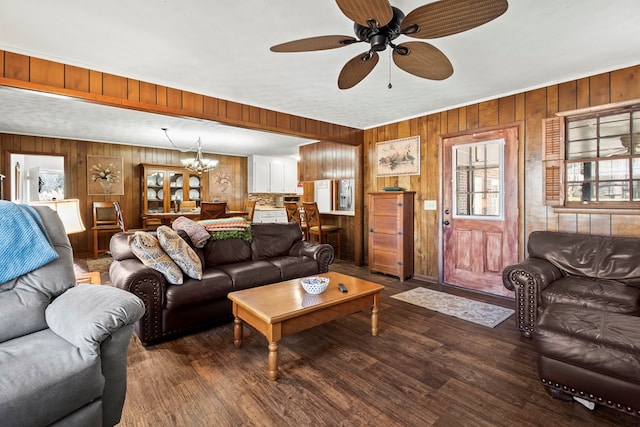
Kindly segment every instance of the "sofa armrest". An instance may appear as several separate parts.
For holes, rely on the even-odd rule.
[[[330,244],[322,244],[305,241],[297,241],[292,247],[289,253],[290,256],[305,256],[313,258],[318,264],[319,273],[325,273],[329,271],[329,265],[334,262],[335,254],[335,250]]]
[[[515,291],[516,308],[516,326],[520,331],[523,336],[531,337],[535,327],[536,320],[542,307],[541,297],[541,293],[549,284],[562,277],[562,273],[559,268],[545,260],[537,258],[527,258],[521,263],[508,266],[503,270],[502,276],[504,286],[510,290]]]
[[[47,324],[52,331],[73,345],[91,354],[100,354],[100,346],[104,340],[124,327],[131,325],[141,318],[144,313],[144,306],[142,301],[134,295],[112,287],[87,284],[73,287],[54,300],[45,311],[45,317]]]
[[[158,271],[146,266],[136,258],[118,261],[114,259],[109,267],[109,274],[113,286],[130,292],[138,297],[143,301],[146,311],[142,318],[136,323],[136,332],[144,346],[162,336],[162,312],[164,308],[167,284],[165,277]]]

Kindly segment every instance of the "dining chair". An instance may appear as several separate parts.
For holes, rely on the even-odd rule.
[[[253,222],[254,214],[255,211],[256,201],[252,201],[248,200],[244,202],[244,207],[246,214],[245,218],[246,218],[248,222]]]
[[[180,212],[193,212],[191,211],[197,208],[197,202],[192,200],[184,200],[180,205]]]
[[[299,224],[302,230],[304,240],[309,240],[308,230],[306,221],[302,221],[302,219],[300,211],[300,207],[297,202],[284,202],[284,205],[287,216],[287,222],[295,222]]]
[[[117,232],[121,231],[116,212],[113,202],[99,202],[93,201],[93,225],[92,229],[93,235],[93,254],[94,258],[97,258],[99,254],[107,253],[109,249],[101,249],[99,244],[101,234],[109,234],[109,237]]]
[[[227,202],[208,202],[202,201],[200,207],[200,219],[213,219],[226,217],[225,216],[227,209]]]
[[[333,235],[337,236],[337,243],[336,250],[337,258],[340,258],[340,254],[341,240],[340,242],[341,227],[334,225],[323,225],[321,221],[321,216],[316,202],[304,202],[303,205],[305,219],[310,240],[312,236],[317,236],[319,243],[328,243],[328,236]]]

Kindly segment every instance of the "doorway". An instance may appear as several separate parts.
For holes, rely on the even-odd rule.
[[[501,277],[503,268],[518,261],[518,127],[507,128],[443,138],[443,210],[442,214],[443,246],[443,282],[449,284],[496,295],[513,297],[513,293],[503,286]]]
[[[65,158],[61,155],[40,155],[20,153],[10,153],[9,160],[9,177],[10,187],[8,200],[20,203],[26,203],[34,201],[47,201],[55,199],[65,199]]]

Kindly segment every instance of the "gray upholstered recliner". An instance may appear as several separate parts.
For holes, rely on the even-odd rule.
[[[128,292],[108,286],[90,285],[75,286],[72,249],[60,219],[54,211],[47,207],[36,207],[50,241],[58,255],[57,259],[16,278],[0,283],[0,424],[4,426],[111,426],[119,423],[125,398],[127,352],[134,324],[144,314],[144,306],[139,298]],[[0,252],[0,266],[4,269],[15,261],[6,249]],[[12,238],[3,234],[2,239]]]

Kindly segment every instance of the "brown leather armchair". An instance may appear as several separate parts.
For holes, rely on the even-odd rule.
[[[533,343],[538,355],[538,371],[541,382],[553,397],[572,401],[574,397],[620,410],[640,417],[640,237],[612,237],[542,231],[537,231],[530,234],[527,246],[528,256],[523,262],[507,267],[503,272],[504,286],[516,293],[516,326],[525,337],[533,337]]]

